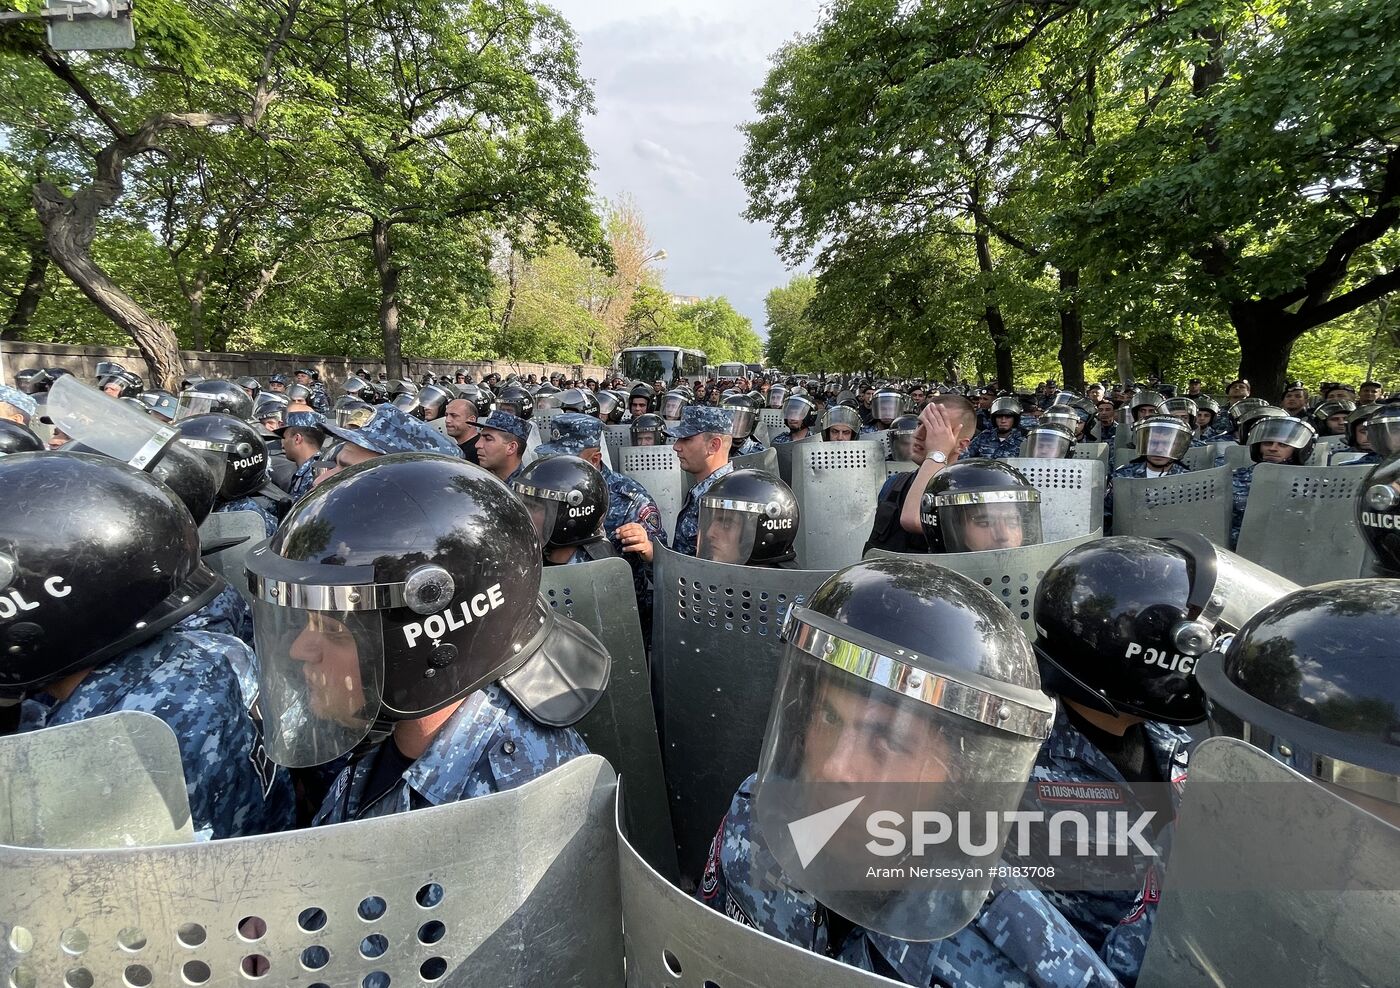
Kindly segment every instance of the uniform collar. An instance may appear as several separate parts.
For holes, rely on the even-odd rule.
[[[498,726],[508,716],[510,702],[495,683],[470,695],[442,727],[428,747],[404,773],[403,779],[419,796],[432,805],[441,805],[459,800],[476,764],[496,734]],[[389,739],[383,743],[394,743]]]

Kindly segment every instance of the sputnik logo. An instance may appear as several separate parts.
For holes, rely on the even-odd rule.
[[[805,869],[864,800],[864,795],[843,803],[788,823],[788,829],[801,864]]]

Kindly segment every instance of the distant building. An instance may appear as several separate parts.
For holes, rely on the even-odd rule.
[[[677,307],[681,306],[692,305],[701,302],[702,298],[698,296],[671,294],[669,297],[672,305]]]

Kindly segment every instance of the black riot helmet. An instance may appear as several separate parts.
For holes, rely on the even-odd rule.
[[[502,389],[497,400],[496,409],[509,412],[524,420],[530,419],[535,406],[535,399],[526,388],[518,384],[509,384]]]
[[[141,392],[135,397],[150,413],[168,422],[173,420],[179,409],[179,398],[171,392],[161,389],[154,389]]]
[[[1363,447],[1359,441],[1358,432],[1360,428],[1366,427],[1370,416],[1381,407],[1379,404],[1370,403],[1360,405],[1348,415],[1345,430],[1345,437],[1347,445],[1353,449],[1360,450],[1364,448],[1369,448],[1369,428],[1367,439],[1367,447]]]
[[[1071,429],[1060,423],[1048,423],[1042,418],[1036,425],[1029,429],[1020,449],[1020,456],[1026,458],[1066,458],[1071,456],[1075,443],[1075,435]]]
[[[231,501],[250,495],[263,486],[267,479],[268,457],[266,447],[257,431],[247,423],[230,415],[208,414],[179,420],[175,424],[180,434],[180,440],[188,446],[222,457],[224,468],[219,493],[220,501]]]
[[[1013,420],[1012,428],[1019,426],[1022,414],[1022,403],[1016,396],[1007,396],[999,397],[993,402],[988,411],[989,416],[996,426],[997,419],[1010,416]]]
[[[666,445],[666,424],[659,414],[646,413],[633,420],[630,431],[631,435],[631,444],[635,446]]]
[[[545,550],[588,544],[605,537],[603,528],[609,502],[609,490],[600,472],[585,460],[573,455],[559,455],[535,460],[523,468],[510,485],[526,505]]]
[[[1204,697],[1193,676],[1197,659],[1213,645],[1218,635],[1240,628],[1259,609],[1297,586],[1213,544],[1197,533],[1178,533],[1163,539],[1114,536],[1083,544],[1063,555],[1044,575],[1035,598],[1036,653],[1041,662],[1041,676],[1048,690],[1096,710],[1179,724],[1197,723],[1206,716]]]
[[[235,381],[236,385],[246,391],[252,399],[256,400],[261,392],[262,385],[255,377],[249,376],[242,376]]]
[[[1297,465],[1305,465],[1311,457],[1317,435],[1312,425],[1304,420],[1285,415],[1261,418],[1250,428],[1248,436],[1251,459],[1258,464],[1262,459],[1262,444],[1267,442],[1280,443],[1293,448],[1292,462]]]
[[[1378,440],[1391,441],[1400,433],[1400,406],[1384,406],[1372,416],[1368,433],[1374,450],[1387,458],[1370,470],[1357,492],[1355,500],[1355,515],[1360,532],[1375,558],[1381,572],[1390,577],[1400,577],[1400,456],[1390,455],[1378,448]],[[1394,407],[1396,414],[1382,424],[1393,431],[1376,432],[1376,424],[1384,412]]]
[[[1312,423],[1320,435],[1343,435],[1346,431],[1346,417],[1355,411],[1357,406],[1356,402],[1350,399],[1327,399],[1320,403],[1312,412]]]
[[[271,427],[278,428],[284,420],[289,402],[285,395],[271,392],[262,394],[254,405],[253,414],[253,420],[265,426],[268,420],[277,420],[277,425]]]
[[[1385,404],[1373,412],[1367,420],[1368,436],[1373,451],[1383,458],[1389,457],[1400,451],[1400,404]]]
[[[9,420],[0,419],[0,456],[26,452],[35,452],[45,449],[44,444],[35,433],[23,425]]]
[[[786,398],[781,405],[784,424],[789,430],[798,431],[810,428],[816,424],[817,415],[815,403],[807,396],[795,394]]]
[[[731,423],[730,434],[736,440],[746,440],[751,436],[757,424],[757,410],[752,400],[745,395],[738,394],[725,398],[721,403],[721,407],[731,411]]]
[[[175,421],[194,416],[212,414],[226,414],[245,421],[251,419],[254,402],[245,390],[233,382],[217,379],[206,379],[186,389],[180,394],[175,417]]]
[[[888,431],[889,449],[889,458],[893,461],[913,461],[913,455],[914,437],[919,425],[919,420],[917,416],[910,414],[898,416],[891,424]]]
[[[121,389],[117,397],[134,397],[142,388],[141,377],[114,362],[108,361],[102,361],[97,365],[96,372],[95,386],[100,390],[105,390],[110,385],[116,385]]]
[[[601,390],[595,395],[599,405],[598,418],[606,424],[620,424],[625,411],[624,397],[611,390]]]
[[[471,463],[427,452],[386,455],[345,469],[298,500],[272,538],[252,549],[246,562],[252,593],[267,749],[273,760],[291,767],[321,764],[353,749],[364,740],[386,735],[397,721],[424,717],[495,681],[537,722],[557,727],[575,723],[596,703],[608,681],[610,660],[593,635],[543,604],[538,595],[542,567],[540,543],[525,507],[507,486]]]
[[[628,404],[630,408],[631,401],[638,398],[646,399],[648,411],[654,409],[656,396],[655,390],[649,385],[641,382],[632,385],[629,394],[629,399]]]
[[[200,562],[199,536],[193,519],[171,491],[148,475],[111,458],[85,454],[22,453],[0,458],[0,628],[0,696],[16,697],[40,688],[78,670],[96,666],[151,638],[207,604],[221,589],[224,583]]]
[[[592,415],[596,417],[599,409],[598,400],[591,390],[584,388],[569,388],[560,393],[559,398],[560,403],[558,407],[564,412],[571,412]]]
[[[1400,710],[1400,656],[1394,645],[1400,637],[1400,585],[1391,579],[1360,579],[1331,582],[1297,589],[1259,611],[1241,630],[1201,660],[1197,676],[1206,693],[1212,733],[1244,740],[1311,779],[1393,805],[1400,804],[1400,748],[1397,744],[1396,710]]]
[[[908,556],[860,562],[834,573],[786,617],[779,674],[760,757],[754,801],[754,845],[762,842],[796,884],[836,913],[859,925],[896,938],[942,938],[962,928],[984,905],[988,884],[934,880],[872,890],[851,882],[851,862],[868,853],[864,826],[841,827],[823,854],[800,853],[788,824],[857,796],[886,810],[912,811],[936,795],[936,806],[955,820],[965,811],[976,819],[1015,808],[1053,722],[1054,702],[1042,692],[1032,651],[1011,612],[988,589],[960,574]],[[972,852],[947,841],[918,858],[932,872],[968,868]],[[875,773],[898,784],[878,786]],[[1001,847],[986,849],[994,861]]]
[[[745,469],[731,472],[713,485],[700,500],[696,557],[739,565],[769,566],[792,560],[795,554],[793,548],[800,520],[799,506],[791,490],[778,476],[763,470]]]
[[[788,386],[779,383],[771,386],[766,397],[765,407],[772,409],[780,409],[784,408],[789,392]]]
[[[172,491],[189,512],[197,526],[203,524],[216,504],[224,469],[222,456],[216,453],[194,449],[181,442],[171,444],[154,464],[147,467],[145,471]],[[80,453],[90,455],[106,455],[79,440],[72,440],[59,449],[61,454]]]
[[[406,414],[420,419],[423,418],[423,411],[416,391],[402,391],[394,396],[390,403]]]
[[[349,375],[342,383],[342,390],[344,394],[357,399],[366,400],[372,389],[369,381],[358,375]]]
[[[420,390],[417,396],[421,417],[428,422],[442,417],[445,413],[446,404],[454,397],[441,385],[427,385]]]
[[[931,552],[965,552],[1039,544],[1042,540],[1039,492],[1019,470],[1001,460],[975,458],[951,464],[934,475],[921,499],[920,520]]]
[[[26,368],[15,373],[15,386],[24,393],[33,395],[44,392],[52,382],[52,378],[47,370],[40,368]]]

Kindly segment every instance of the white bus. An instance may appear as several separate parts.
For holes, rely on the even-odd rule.
[[[705,376],[706,356],[702,351],[671,346],[647,346],[623,349],[614,360],[614,369],[628,380],[650,383],[660,380],[669,388],[683,382],[692,382]]]

